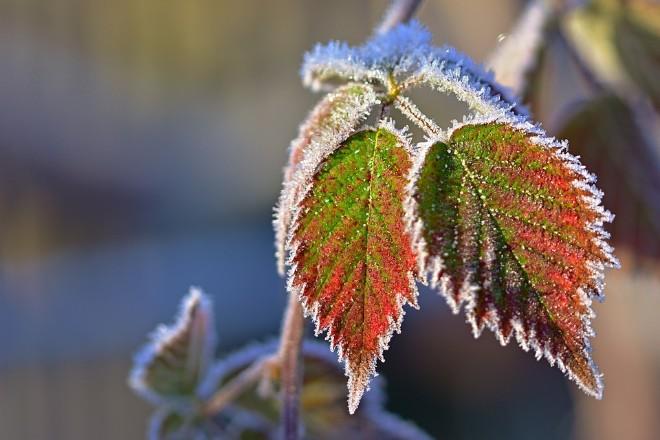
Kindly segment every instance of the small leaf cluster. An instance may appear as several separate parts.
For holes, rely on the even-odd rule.
[[[594,186],[596,178],[568,150],[568,143],[549,137],[507,89],[497,84],[491,74],[451,47],[433,47],[429,33],[417,21],[398,26],[355,48],[339,42],[320,45],[306,55],[302,70],[303,82],[312,89],[328,92],[314,108],[293,141],[274,222],[279,272],[284,273],[287,265],[288,287],[315,322],[317,334],[323,332],[346,366],[349,411],[354,413],[394,333],[401,331],[405,304],[417,308],[417,283],[429,284],[445,297],[455,314],[463,310],[476,338],[487,327],[504,346],[513,338],[523,348],[559,367],[587,393],[600,398],[603,389],[601,375],[591,359],[591,299],[602,297],[604,268],[618,266],[603,225],[614,218],[601,204],[602,192]],[[452,95],[469,106],[470,114],[446,127],[424,114],[408,95],[415,87]],[[424,139],[414,139],[401,122],[389,117],[393,108],[425,134]]]

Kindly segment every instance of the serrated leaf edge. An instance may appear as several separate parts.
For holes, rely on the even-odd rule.
[[[415,276],[412,272],[408,274],[409,287],[415,301],[411,302],[397,291],[395,296],[397,303],[398,321],[391,320],[388,330],[379,338],[377,355],[371,360],[365,377],[351,370],[341,347],[337,345],[330,333],[320,327],[319,313],[320,303],[315,301],[310,304],[302,294],[305,284],[296,287],[296,274],[297,264],[293,261],[300,244],[295,239],[295,235],[302,212],[299,205],[304,199],[312,187],[311,181],[315,173],[310,173],[307,177],[306,183],[301,186],[305,189],[300,192],[300,196],[293,208],[293,217],[287,241],[287,248],[289,252],[287,263],[290,268],[288,274],[287,291],[297,297],[303,307],[305,317],[310,317],[314,323],[315,336],[319,336],[322,332],[326,331],[325,340],[329,341],[331,352],[337,350],[338,359],[345,364],[345,373],[348,378],[348,388],[349,392],[348,401],[349,411],[352,415],[357,408],[364,393],[369,390],[369,381],[371,377],[377,376],[376,369],[377,359],[384,363],[384,353],[389,347],[389,342],[395,332],[400,334],[402,322],[405,314],[403,307],[406,303],[415,309],[419,308],[417,298],[419,293],[415,281]],[[401,129],[397,129],[392,119],[387,118],[380,121],[375,129],[384,129],[389,131],[399,140],[399,145],[412,154],[414,148],[410,142],[410,135],[405,127]],[[323,159],[342,144],[340,144],[323,156],[316,156],[317,161],[311,169],[317,170]],[[411,230],[404,231],[409,234],[412,240]],[[411,163],[414,159],[411,154]]]
[[[309,175],[314,173],[318,163],[333,151],[358,128],[371,112],[372,108],[380,102],[372,86],[365,84],[352,84],[364,87],[365,93],[358,96],[351,96],[348,100],[353,102],[353,106],[346,106],[353,109],[335,122],[339,122],[334,130],[327,127],[321,128],[304,148],[302,160],[296,165],[289,164],[285,169],[284,183],[274,213],[273,225],[275,230],[275,242],[278,274],[285,275],[286,245],[288,230],[292,217],[292,208],[299,199],[298,193],[303,183],[309,179]],[[323,98],[311,112],[299,128],[298,136],[292,141],[289,148],[290,152],[300,147],[301,140],[309,128],[309,123],[314,120],[321,108],[321,104],[338,96],[339,91],[334,91],[328,96]]]
[[[581,177],[571,183],[575,186],[585,190],[590,194],[586,199],[593,212],[598,213],[598,219],[585,226],[598,235],[592,240],[603,252],[608,261],[605,265],[595,260],[590,260],[586,263],[591,272],[592,279],[597,287],[594,297],[602,301],[604,285],[604,271],[606,267],[617,268],[621,265],[613,254],[613,249],[605,240],[610,236],[603,228],[603,224],[613,221],[614,216],[600,205],[603,193],[595,187],[596,176],[589,173],[576,157],[568,152],[568,143],[548,136],[540,126],[533,124],[524,118],[509,114],[496,116],[476,115],[465,117],[462,122],[454,121],[448,130],[419,144],[409,178],[409,194],[414,194],[417,181],[429,150],[437,142],[448,142],[456,131],[467,125],[498,123],[508,124],[513,128],[528,134],[531,141],[537,145],[553,150],[556,157]],[[589,321],[596,316],[592,309],[592,299],[581,286],[577,291],[588,312],[582,318],[584,333],[584,353],[596,380],[596,389],[592,390],[585,384],[556,357],[552,355],[547,346],[537,339],[534,330],[525,335],[521,321],[513,317],[510,322],[514,330],[515,338],[521,348],[525,351],[532,350],[537,361],[544,356],[551,366],[555,365],[586,393],[598,399],[602,398],[603,386],[602,375],[592,359],[590,337],[596,336]],[[420,280],[439,290],[454,314],[458,314],[465,301],[466,322],[471,326],[474,338],[478,338],[483,330],[478,327],[474,313],[479,286],[470,282],[461,286],[459,300],[455,301],[451,294],[451,281],[449,276],[445,274],[440,279],[433,277],[427,280],[422,276]],[[408,200],[406,217],[411,220],[411,229],[414,233],[413,244],[417,252],[420,270],[420,274],[438,274],[444,263],[441,256],[429,256],[426,242],[422,235],[423,223],[418,214],[418,206],[412,195]],[[490,309],[486,325],[494,334],[502,346],[508,345],[512,335],[505,339],[495,308]]]

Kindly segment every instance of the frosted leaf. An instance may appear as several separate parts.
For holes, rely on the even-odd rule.
[[[442,139],[432,139],[422,146],[413,172],[411,188],[414,193],[410,209],[417,225],[415,238],[424,271],[429,273],[432,286],[438,287],[456,314],[465,303],[467,319],[476,338],[486,326],[493,331],[502,344],[507,344],[513,334],[524,350],[533,350],[537,358],[545,357],[552,365],[556,364],[587,393],[600,398],[602,391],[601,376],[591,359],[589,338],[593,335],[590,324],[592,297],[600,298],[603,290],[603,269],[619,265],[606,241],[608,235],[601,227],[613,217],[600,204],[602,193],[593,186],[595,178],[587,172],[577,159],[566,151],[566,144],[547,137],[540,128],[512,116],[495,119],[475,117],[454,125]]]
[[[606,94],[594,98],[575,107],[572,114],[567,115],[566,120],[558,131],[560,136],[569,140],[573,151],[599,176],[599,186],[605,191],[605,201],[616,212],[626,212],[630,218],[634,218],[635,222],[625,221],[615,222],[612,232],[614,245],[633,248],[635,255],[660,259],[660,172],[660,137],[647,128],[645,121],[640,121],[640,117],[656,117],[652,114],[636,114],[622,100],[611,94]]]
[[[154,404],[187,405],[196,397],[199,383],[203,380],[215,349],[216,338],[213,313],[210,300],[202,291],[196,288],[191,288],[189,294],[183,299],[178,317],[173,325],[169,326],[160,325],[151,336],[151,341],[135,356],[133,369],[129,378],[129,384],[134,390]]]
[[[509,113],[524,116],[528,115],[528,110],[519,103],[517,99],[509,89],[495,82],[493,72],[487,72],[484,68],[453,48],[445,46],[441,48],[433,48],[425,62],[416,68],[403,83],[416,86],[426,85],[440,92],[453,94],[457,99],[467,104],[470,109],[477,113],[497,118]]]
[[[276,253],[278,270],[280,275],[284,275],[285,265],[285,254],[284,249],[293,207],[301,184],[305,179],[306,173],[303,169],[297,178],[296,173],[302,164],[317,161],[335,148],[353,132],[365,119],[374,105],[379,102],[371,85],[351,83],[343,86],[325,96],[315,107],[300,127],[298,135],[292,142],[289,149],[289,160],[284,172],[283,188],[275,212],[274,225],[276,237]],[[310,156],[305,160],[306,155]]]
[[[452,93],[460,100],[465,102],[475,111],[487,114],[499,114],[509,111],[519,114],[527,114],[527,110],[517,102],[511,91],[496,84],[492,73],[486,71],[463,54],[448,46],[438,48],[431,45],[431,37],[427,30],[416,21],[395,26],[391,31],[374,37],[362,46],[351,47],[344,43],[332,42],[326,45],[318,45],[306,55],[301,72],[305,84],[317,90],[331,88],[341,83],[350,81],[371,83],[386,91],[388,82],[392,77],[405,88],[420,85],[427,85],[444,93]]]
[[[295,207],[288,247],[290,255],[289,290],[300,298],[306,314],[312,316],[316,324],[316,332],[326,331],[332,348],[338,348],[340,359],[344,360],[349,381],[349,411],[354,412],[375,371],[376,359],[381,358],[394,331],[399,331],[405,303],[416,306],[417,291],[413,278],[417,267],[404,217],[406,179],[411,167],[411,150],[406,133],[394,129],[392,121],[383,121],[378,130],[364,130],[352,136],[326,158],[310,168],[315,170]]]

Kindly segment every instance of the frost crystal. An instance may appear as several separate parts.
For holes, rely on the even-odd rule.
[[[285,249],[288,253],[288,290],[301,299],[306,315],[314,318],[317,333],[324,332],[347,366],[350,413],[356,408],[394,331],[400,331],[404,304],[417,305],[415,279],[439,288],[456,314],[465,304],[466,316],[476,338],[487,326],[504,345],[514,336],[523,349],[556,365],[590,394],[600,397],[603,381],[590,356],[591,298],[602,298],[604,268],[618,266],[602,226],[614,217],[601,206],[602,193],[594,187],[595,179],[567,149],[567,143],[554,140],[528,118],[528,111],[515,100],[512,92],[496,82],[493,75],[451,47],[432,47],[430,34],[417,22],[400,25],[356,48],[337,41],[317,47],[305,56],[301,74],[305,84],[313,88],[334,90],[313,111],[294,142],[275,221],[279,266],[282,272]],[[445,131],[420,111],[405,94],[410,88],[423,86],[452,95],[467,104],[472,113]],[[428,141],[412,146],[409,133],[396,129],[393,121],[384,117],[393,105],[425,132]],[[536,36],[525,48],[533,51],[544,17],[535,2],[518,31]],[[382,104],[377,129],[357,130],[376,104]],[[511,85],[519,92],[519,80],[531,66],[525,63],[513,69]],[[507,55],[500,54],[494,63],[500,67]]]
[[[479,116],[456,122],[447,134],[424,143],[412,171],[414,197],[409,208],[415,227],[415,247],[421,257],[423,271],[430,273],[431,285],[439,288],[456,314],[465,302],[467,319],[476,338],[488,326],[504,346],[514,334],[522,349],[533,351],[537,359],[544,356],[552,366],[556,364],[587,393],[599,397],[602,392],[601,376],[591,359],[589,338],[593,335],[589,320],[593,317],[590,297],[600,297],[603,289],[602,274],[604,268],[619,266],[605,240],[609,236],[601,227],[613,218],[600,204],[602,193],[593,186],[594,179],[575,158],[566,151],[566,144],[547,137],[541,129],[519,117],[510,115],[497,118]]]
[[[527,114],[527,110],[517,102],[511,91],[497,84],[492,73],[486,71],[467,57],[453,48],[445,46],[439,48],[432,46],[430,33],[415,20],[407,24],[401,24],[388,33],[376,36],[362,46],[351,47],[344,43],[332,42],[326,45],[318,45],[310,53],[306,54],[301,72],[305,84],[316,90],[331,88],[338,83],[350,81],[376,83],[385,87],[391,75],[405,87],[428,85],[441,92],[452,93],[460,100],[465,102],[474,110],[481,113],[500,114],[509,111],[519,114]]]
[[[276,236],[276,254],[280,276],[285,274],[285,244],[294,205],[297,200],[301,186],[307,182],[319,162],[351,134],[364,120],[373,106],[379,102],[371,86],[364,84],[347,84],[329,94],[317,104],[300,128],[297,138],[293,140],[289,149],[289,162],[284,173],[284,185],[275,212],[274,224]]]
[[[364,130],[352,136],[326,158],[316,156],[317,162],[308,164],[313,171],[295,207],[288,245],[290,256],[289,291],[300,298],[306,314],[314,319],[317,334],[326,330],[332,348],[337,348],[340,359],[345,360],[349,392],[349,411],[353,414],[375,371],[376,360],[381,359],[394,332],[400,331],[404,304],[417,305],[417,290],[413,279],[418,264],[411,246],[411,238],[404,220],[404,205],[407,177],[411,164],[411,150],[406,133],[395,129],[391,120],[381,122],[378,130]]]

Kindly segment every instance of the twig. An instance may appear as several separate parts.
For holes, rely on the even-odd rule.
[[[282,409],[281,418],[284,440],[296,440],[299,435],[299,401],[303,370],[301,359],[301,346],[304,329],[304,318],[302,308],[295,294],[289,293],[289,299],[281,332],[278,358],[280,363],[281,379],[281,389]]]
[[[434,138],[442,137],[445,134],[441,128],[431,119],[420,111],[418,107],[408,98],[400,95],[395,100],[395,107],[410,120],[421,128],[425,132],[427,136]]]
[[[206,403],[202,410],[203,414],[209,416],[217,414],[233,401],[246,391],[250,387],[259,381],[263,376],[266,370],[273,367],[278,361],[276,355],[269,355],[259,359],[220,388]]]
[[[517,96],[522,96],[527,84],[530,75],[538,65],[539,55],[543,46],[546,27],[549,21],[554,17],[552,8],[547,4],[546,0],[536,0],[529,3],[525,10],[518,19],[512,31],[493,51],[486,62],[486,66],[494,71],[497,82],[509,88]]]
[[[378,34],[386,33],[400,23],[404,23],[410,20],[423,0],[393,0],[376,32]]]

